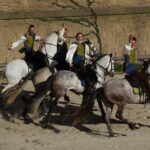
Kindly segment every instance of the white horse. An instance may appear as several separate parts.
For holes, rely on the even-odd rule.
[[[25,77],[31,72],[31,69],[30,69],[25,61],[26,60],[20,59],[16,59],[12,61],[10,61],[7,65],[6,63],[5,70],[5,76],[8,82],[8,84],[2,89],[1,93],[3,93],[12,87],[14,87],[16,85]],[[54,32],[53,33],[47,36],[45,40],[45,44],[43,46],[41,50],[42,53],[47,55],[49,63],[50,64],[48,65],[53,67],[56,63],[57,62],[53,60],[53,58],[57,51],[57,43],[59,36],[60,35]]]
[[[6,86],[1,90],[1,95],[3,98],[4,105],[7,107],[8,106],[13,103],[17,96],[18,96],[29,81],[33,75],[33,73],[31,69],[30,69],[24,59],[16,59],[6,64],[5,69],[5,76],[8,82]],[[41,51],[41,52],[47,56],[49,64],[49,67],[53,68],[57,63],[53,58],[57,52],[57,46],[58,40],[60,35],[59,32],[54,32],[50,34],[45,38],[45,44],[42,46]],[[18,85],[18,83],[22,83]],[[26,78],[23,80],[21,79]],[[22,81],[24,82],[21,82]]]
[[[113,108],[115,104],[117,105],[118,109],[116,114],[116,118],[117,118],[128,124],[131,129],[134,129],[139,128],[139,125],[128,120],[129,119],[124,118],[123,114],[125,107],[127,103],[132,104],[145,104],[150,102],[147,96],[146,92],[141,84],[142,83],[137,83],[139,88],[140,88],[139,93],[134,93],[134,92],[133,88],[129,82],[126,78],[120,79],[115,78],[117,79],[111,79],[106,82],[103,87],[97,89],[92,93],[90,98],[86,101],[86,108],[82,108],[82,112],[87,113],[87,111],[88,109],[88,113],[92,108],[96,97],[99,104],[100,103],[102,106],[102,100],[106,109],[106,115],[104,112],[103,116],[106,122],[108,131],[110,135],[110,136],[114,136],[114,133],[111,127],[110,119]],[[150,75],[150,64],[146,62],[144,62],[144,69],[143,71],[149,75]],[[85,117],[84,115],[82,118]],[[81,116],[83,115],[81,114],[80,114]]]
[[[52,46],[51,50],[49,47],[43,47],[42,50],[43,53],[47,53],[48,57],[50,57],[49,62],[51,64],[51,68],[46,67],[38,70],[34,73],[31,79],[35,88],[35,94],[38,93],[43,90],[46,81],[51,74],[52,76],[53,68],[54,66],[55,68],[56,61],[53,60],[52,57],[56,52],[56,46],[57,38],[54,33],[51,37],[47,38],[47,41],[50,40],[48,41],[56,40],[56,42],[52,44],[52,42],[50,43],[51,42],[46,42],[46,45],[43,46]],[[16,91],[11,94],[10,95],[6,93],[5,95],[7,95],[7,101],[4,101],[4,103],[6,107],[13,103],[18,95],[20,94],[23,89],[23,88],[28,82],[27,78],[25,81],[24,79],[24,84],[22,84],[22,86],[17,88]],[[95,45],[88,40],[87,38],[85,41],[85,42],[89,47],[90,50],[89,53],[91,57],[96,58],[98,57],[99,52]],[[68,101],[69,101],[69,98],[66,94],[65,96],[65,100]],[[25,60],[21,60],[25,65],[27,64],[23,61]],[[64,52],[63,48],[62,46],[62,52],[63,50]],[[16,82],[15,82],[16,84],[18,83]],[[88,63],[87,61],[86,63]],[[59,65],[61,65],[60,63]],[[13,73],[12,75],[14,75]],[[18,79],[17,77],[16,79]],[[9,83],[8,85],[10,85]],[[56,67],[57,69],[57,66]],[[63,69],[63,66],[62,67]]]
[[[43,67],[45,68],[42,68],[36,71],[34,74],[33,78],[31,79],[35,88],[35,92],[38,93],[43,90],[43,89],[48,78],[49,77],[52,75],[52,71],[49,71],[51,70],[47,67]],[[96,59],[99,55],[99,51],[93,43],[88,39],[86,39],[85,42],[89,47],[90,50],[89,54],[90,52],[90,56]],[[88,62],[86,61],[87,64],[91,62]]]
[[[150,100],[147,96],[146,92],[144,89],[141,94],[140,92],[136,94],[133,92],[133,88],[126,78],[122,79],[112,79],[106,82],[104,87],[102,91],[101,89],[99,92],[99,100],[103,100],[104,104],[106,107],[106,115],[105,117],[107,126],[110,136],[114,136],[113,130],[112,130],[110,122],[110,119],[114,104],[115,104],[119,107],[118,108],[116,115],[116,119],[117,118],[128,124],[131,129],[134,129],[139,128],[139,125],[128,120],[129,119],[124,118],[123,114],[125,107],[127,103],[132,104],[145,104],[150,102]],[[144,71],[149,75],[150,75],[150,64],[148,64]],[[139,88],[143,89],[143,88],[140,83],[139,86]],[[144,63],[146,63],[145,61]]]
[[[47,81],[46,80],[46,85],[44,89],[37,95],[36,94],[33,100],[32,99],[32,104],[29,106],[28,115],[30,118],[34,118],[35,117],[40,104],[42,102],[46,95],[47,95],[51,92],[52,97],[51,101],[52,105],[51,103],[50,113],[51,112],[51,108],[55,106],[60,97],[64,96],[68,90],[72,89],[76,91],[77,92],[83,92],[84,88],[81,86],[81,82],[80,81],[74,73],[70,71],[60,71],[55,74],[49,77]],[[95,65],[94,73],[95,71],[97,78],[96,88],[97,87],[102,87],[105,79],[105,76],[113,71],[114,71],[114,62],[111,55],[107,54],[109,55],[104,55],[97,59],[94,65]],[[88,74],[90,74],[89,71]],[[83,104],[84,106],[84,101]]]

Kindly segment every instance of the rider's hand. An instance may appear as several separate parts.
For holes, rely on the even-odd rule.
[[[71,63],[69,63],[69,67],[71,67],[72,69],[73,65],[72,63]]]
[[[47,42],[43,39],[40,40],[41,44],[45,44]]]
[[[95,61],[95,58],[93,56],[90,60],[91,62]]]
[[[62,24],[62,28],[65,28],[65,24],[63,22]]]

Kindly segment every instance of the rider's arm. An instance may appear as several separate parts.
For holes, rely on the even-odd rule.
[[[77,44],[71,44],[68,51],[66,55],[66,61],[70,64],[72,64],[74,54],[75,54],[77,48]]]
[[[62,45],[65,40],[66,42],[66,38],[64,38],[64,36],[65,28],[63,28],[59,31],[58,44]]]
[[[125,55],[129,55],[132,48],[131,49],[131,44],[126,44],[124,47],[124,53]]]
[[[22,34],[21,38],[16,41],[17,42],[12,43],[11,49],[12,49],[16,48],[19,44],[23,43],[26,39],[27,38],[23,35]]]

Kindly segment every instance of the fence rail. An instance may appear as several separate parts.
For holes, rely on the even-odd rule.
[[[150,55],[140,55],[142,56],[138,56],[137,55],[136,60],[140,59],[149,60],[150,59]],[[116,57],[115,55],[114,60],[117,61],[124,61],[124,58],[122,57]]]

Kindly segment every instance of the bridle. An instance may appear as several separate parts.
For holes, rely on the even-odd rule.
[[[97,49],[96,46],[95,46],[91,43],[90,42],[90,46],[89,46],[91,51],[93,52],[93,56],[95,56],[97,52]],[[94,46],[91,46],[92,44]],[[96,50],[94,49],[95,48],[96,48]]]
[[[111,64],[111,70],[109,72],[111,72],[115,69],[112,67],[112,62],[113,64],[112,60],[112,56],[110,56],[110,59],[108,64],[107,67],[105,67],[97,63],[97,60],[95,63],[95,65],[99,66],[103,71],[106,76],[107,72],[108,74],[108,69]],[[99,77],[104,78],[104,77],[95,70],[96,73]],[[101,56],[101,57],[97,59],[98,60],[103,57],[105,56]]]
[[[107,67],[105,67],[97,63],[97,61],[95,62],[97,66],[98,65],[105,73],[108,73],[108,69],[111,64],[111,70],[109,72],[115,69],[112,68],[112,56],[110,56],[109,65],[108,63]],[[98,59],[100,59],[99,57]]]

